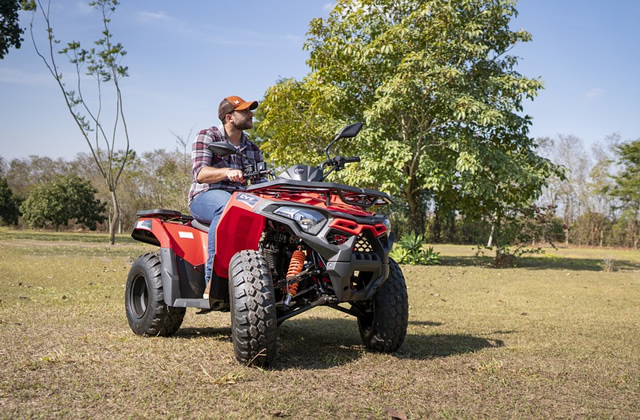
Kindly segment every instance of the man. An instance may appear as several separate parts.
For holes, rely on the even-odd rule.
[[[248,102],[237,96],[229,96],[221,101],[218,112],[218,116],[222,123],[219,127],[212,127],[199,132],[193,144],[192,151],[192,168],[193,180],[188,199],[190,211],[196,220],[210,224],[208,239],[208,257],[205,269],[205,281],[208,285],[211,279],[213,262],[215,251],[216,227],[233,191],[247,189],[243,177],[243,168],[247,165],[263,161],[262,155],[257,145],[251,141],[243,131],[253,127],[253,115],[252,110],[257,109],[258,101]],[[243,152],[248,159],[244,159],[237,155],[232,155],[222,158],[212,153],[207,146],[213,142],[227,142]]]

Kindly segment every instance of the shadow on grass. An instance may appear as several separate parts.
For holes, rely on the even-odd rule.
[[[280,330],[277,361],[275,369],[281,370],[294,368],[299,369],[324,369],[344,365],[357,360],[369,352],[364,345],[361,340],[355,319],[299,319],[287,321],[281,325]],[[401,348],[390,356],[405,359],[423,360],[474,352],[486,348],[494,348],[503,346],[503,341],[459,334],[449,335],[444,334],[432,335],[408,334]],[[420,325],[428,325],[435,326],[441,323],[432,322],[420,322]]]
[[[522,268],[536,270],[550,269],[580,271],[604,271],[604,261],[599,259],[560,258],[553,258],[545,257],[539,258],[523,257],[517,261],[517,267]],[[640,263],[624,260],[613,260],[612,264],[613,270],[640,270]]]
[[[311,319],[296,319],[288,320],[279,327],[278,350],[276,362],[272,368],[276,370],[297,369],[326,369],[347,364],[356,361],[369,352],[361,341],[356,320],[352,318],[337,319],[333,318],[315,318]],[[403,359],[426,360],[474,352],[487,348],[503,347],[503,340],[478,337],[464,334],[440,334],[434,335],[408,334],[402,347],[390,356]],[[208,337],[221,341],[231,341],[231,329],[227,327],[207,327],[203,328],[181,328],[175,335],[175,339],[189,339]],[[423,321],[409,321],[411,325],[437,326],[442,324],[437,322]]]
[[[176,332],[175,336],[176,338],[189,339],[204,337],[214,338],[221,341],[231,341],[231,328],[228,326],[217,328],[213,327],[197,328],[181,328]]]
[[[548,269],[559,270],[584,271],[604,271],[603,267],[604,261],[600,259],[553,257],[540,256],[542,257],[521,257],[516,260],[515,268],[521,268],[535,270],[544,270]],[[457,257],[445,257],[441,259],[441,266],[471,266],[491,268],[492,258],[486,257],[463,256]],[[613,263],[614,270],[640,270],[640,263],[624,260],[614,260]]]

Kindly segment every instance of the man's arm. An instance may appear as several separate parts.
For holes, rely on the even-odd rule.
[[[192,169],[196,182],[202,184],[212,184],[227,180],[234,182],[243,181],[242,171],[230,168],[221,168],[210,166],[213,158],[212,153],[207,146],[213,142],[214,138],[204,129],[198,135],[193,145],[192,156]]]
[[[234,182],[239,182],[243,181],[243,175],[241,170],[229,168],[217,168],[209,166],[203,166],[200,170],[197,175],[197,182],[203,184],[211,184],[227,180]]]

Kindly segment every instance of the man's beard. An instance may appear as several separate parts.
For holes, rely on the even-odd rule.
[[[237,130],[242,130],[251,129],[253,125],[253,121],[249,118],[250,119],[244,119],[241,121],[236,123],[234,120],[233,124]]]

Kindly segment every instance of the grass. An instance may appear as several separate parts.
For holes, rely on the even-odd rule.
[[[517,268],[489,269],[485,260],[474,257],[469,247],[434,246],[442,255],[443,266],[418,267],[402,266],[409,287],[410,315],[407,339],[399,351],[392,355],[370,353],[362,346],[354,318],[327,308],[317,308],[281,325],[276,365],[269,370],[241,367],[233,357],[228,313],[195,314],[195,310],[188,310],[182,327],[173,338],[144,338],[135,336],[128,327],[124,310],[124,287],[131,260],[153,247],[121,241],[113,247],[71,234],[55,234],[56,239],[38,240],[39,233],[0,230],[0,418],[132,417],[243,418],[386,418],[398,414],[413,418],[510,418],[589,417],[638,418],[640,411],[640,252],[627,250],[561,249],[520,261]],[[615,270],[607,273],[601,265],[606,258],[614,261]]]

